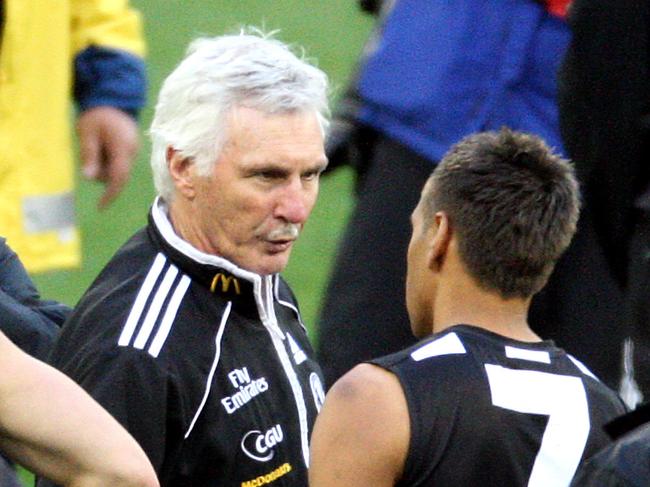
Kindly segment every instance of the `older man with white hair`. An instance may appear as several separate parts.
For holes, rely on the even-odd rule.
[[[278,274],[287,264],[291,249],[316,201],[320,175],[327,163],[323,147],[327,108],[327,79],[323,72],[296,56],[285,44],[252,30],[240,34],[197,40],[191,45],[188,55],[163,83],[151,129],[153,170],[158,196],[152,207],[147,227],[135,234],[111,260],[81,300],[64,329],[53,354],[53,363],[81,384],[134,435],[150,458],[163,486],[257,485],[307,485],[308,439],[323,398],[322,380],[292,292]]]

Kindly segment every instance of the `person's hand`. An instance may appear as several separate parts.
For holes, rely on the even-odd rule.
[[[90,109],[81,113],[77,121],[77,133],[79,138],[82,167],[82,175],[88,179],[105,183],[105,190],[98,202],[98,208],[102,209],[108,206],[119,194],[129,179],[132,165],[139,146],[139,136],[136,122],[129,114],[112,107],[103,106]]]

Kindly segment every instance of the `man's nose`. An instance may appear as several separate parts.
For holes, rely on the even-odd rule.
[[[276,206],[275,216],[283,219],[291,223],[301,224],[306,221],[311,211],[313,204],[313,190],[305,187],[300,180],[293,181],[284,188]]]

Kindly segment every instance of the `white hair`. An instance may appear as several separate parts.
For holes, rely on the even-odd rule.
[[[151,163],[156,190],[167,202],[172,200],[175,189],[167,167],[167,147],[171,147],[183,157],[193,158],[200,174],[208,175],[215,162],[226,139],[226,122],[229,111],[238,106],[252,108],[270,114],[315,111],[324,135],[328,125],[327,76],[322,71],[292,52],[289,46],[254,28],[245,28],[239,34],[197,39],[190,44],[186,57],[166,79],[161,88],[150,130],[152,142]]]

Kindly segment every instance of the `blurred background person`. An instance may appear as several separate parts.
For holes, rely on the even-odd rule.
[[[549,145],[561,151],[556,96],[556,72],[571,36],[564,18],[568,1],[500,0],[387,0],[359,2],[363,8],[379,14],[378,25],[361,59],[357,79],[342,102],[333,124],[328,156],[334,166],[349,162],[357,170],[356,205],[339,248],[318,323],[319,335],[318,356],[329,385],[358,362],[399,350],[414,342],[403,299],[406,250],[410,234],[409,215],[431,170],[451,145],[469,133],[506,126],[541,136]]]
[[[599,376],[613,387],[619,387],[628,405],[632,407],[650,394],[650,180],[648,160],[650,144],[650,3],[640,0],[621,2],[610,0],[575,0],[571,5],[569,19],[573,35],[559,77],[559,97],[561,129],[567,155],[574,161],[583,192],[583,210],[575,238],[558,265],[547,286],[533,302],[531,321],[590,365]]]
[[[11,341],[27,353],[41,360],[46,359],[57,335],[59,329],[71,311],[69,307],[61,303],[42,299],[19,258],[6,243],[5,239],[0,236],[0,317],[0,331],[4,332]]]
[[[135,116],[144,103],[145,93],[144,45],[139,14],[124,0],[0,0],[0,232],[21,257],[30,273],[77,266],[80,262],[79,237],[75,224],[73,185],[74,179],[72,148],[69,126],[70,93],[74,93],[79,112],[77,123],[83,176],[106,185],[98,204],[103,208],[117,196],[128,179],[138,144],[138,133]]]

